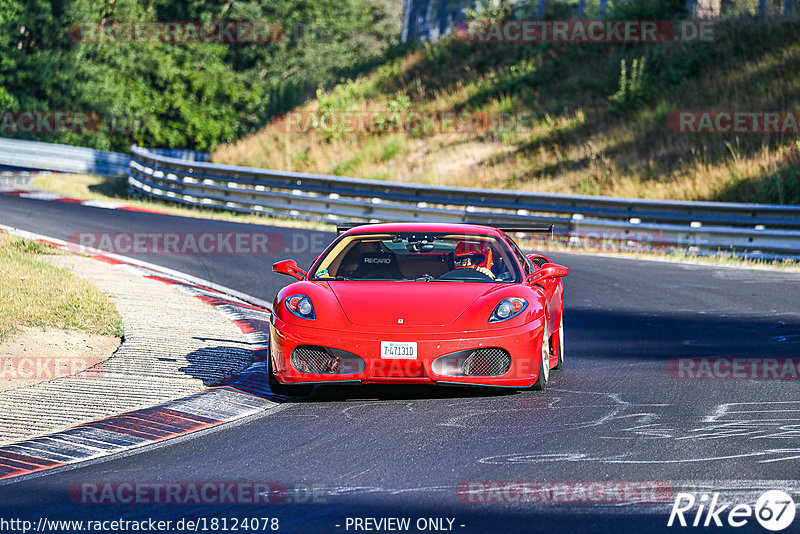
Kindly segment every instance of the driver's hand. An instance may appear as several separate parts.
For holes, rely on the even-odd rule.
[[[475,267],[475,270],[490,277],[491,279],[495,279],[496,278],[494,274],[487,268],[482,266],[477,266],[479,267]]]

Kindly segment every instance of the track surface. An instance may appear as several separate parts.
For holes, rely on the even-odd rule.
[[[566,283],[566,368],[553,373],[547,393],[405,387],[321,388],[308,401],[288,402],[281,411],[212,431],[202,432],[152,448],[0,485],[0,518],[93,519],[211,517],[279,517],[281,532],[355,532],[345,528],[347,517],[439,517],[454,518],[454,532],[663,532],[692,530],[666,527],[672,500],[661,505],[475,504],[459,501],[457,486],[470,481],[658,481],[680,491],[720,490],[723,499],[753,503],[763,489],[789,488],[798,502],[800,470],[800,382],[783,380],[679,380],[667,374],[667,360],[680,357],[800,357],[800,274],[698,266],[553,253],[554,260],[571,267]],[[72,503],[67,492],[75,483],[104,482],[275,481],[291,490],[284,503],[266,506],[94,506]],[[0,223],[65,239],[75,232],[114,231],[254,231],[252,226],[0,196]],[[270,273],[273,261],[292,256],[306,267],[320,250],[309,243],[327,244],[334,235],[266,226],[261,229],[281,234],[287,250],[274,256],[133,255],[270,301],[287,279]],[[762,530],[754,520],[738,532]],[[307,488],[316,487],[316,499],[305,498]],[[789,531],[800,531],[800,517]]]

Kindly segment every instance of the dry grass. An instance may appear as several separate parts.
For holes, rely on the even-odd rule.
[[[800,26],[797,21],[730,20],[715,28],[716,41],[709,43],[665,43],[624,47],[555,46],[487,50],[452,41],[415,51],[358,80],[346,82],[299,109],[311,113],[327,110],[390,110],[400,102],[414,103],[410,109],[428,111],[464,110],[511,114],[523,120],[513,128],[495,128],[488,132],[433,134],[382,133],[333,135],[289,133],[277,122],[240,141],[218,148],[212,159],[218,162],[286,170],[445,185],[630,197],[787,203],[800,202],[800,171],[796,164],[795,136],[692,134],[671,133],[665,119],[674,110],[800,110]],[[620,109],[611,99],[619,73],[620,58],[647,57],[646,94],[643,100]]]
[[[41,259],[41,255],[59,253],[57,249],[47,245],[14,237],[5,233],[0,233],[0,342],[7,340],[24,327],[53,328],[84,331],[90,333],[121,337],[123,333],[123,321],[108,297],[91,284],[75,276],[64,269],[58,268]]]

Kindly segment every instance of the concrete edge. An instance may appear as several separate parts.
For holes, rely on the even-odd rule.
[[[0,484],[12,482],[17,478],[142,447],[248,417],[252,415],[277,409],[281,404],[275,401],[281,398],[271,393],[267,384],[266,363],[268,344],[269,304],[254,298],[238,299],[238,292],[189,275],[123,256],[107,254],[93,255],[98,261],[127,266],[138,274],[173,286],[213,307],[242,330],[251,348],[256,363],[227,379],[220,385],[151,407],[127,412],[71,427],[65,430],[13,443],[0,447]],[[59,248],[66,248],[66,242],[39,234],[0,225],[0,231],[50,244]]]

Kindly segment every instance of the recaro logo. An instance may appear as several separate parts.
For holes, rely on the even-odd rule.
[[[387,264],[391,263],[391,259],[389,258],[370,258],[368,257],[363,259],[364,263],[375,264]]]
[[[693,527],[703,526],[707,527],[711,526],[722,527],[725,523],[732,527],[741,527],[745,525],[754,517],[762,527],[768,530],[777,532],[785,529],[792,524],[796,512],[794,499],[787,493],[780,490],[770,490],[760,496],[754,506],[742,503],[731,506],[730,504],[719,505],[719,493],[708,494],[703,492],[698,499],[693,493],[680,492],[676,494],[667,526],[688,526],[687,519],[684,514],[688,515]]]

